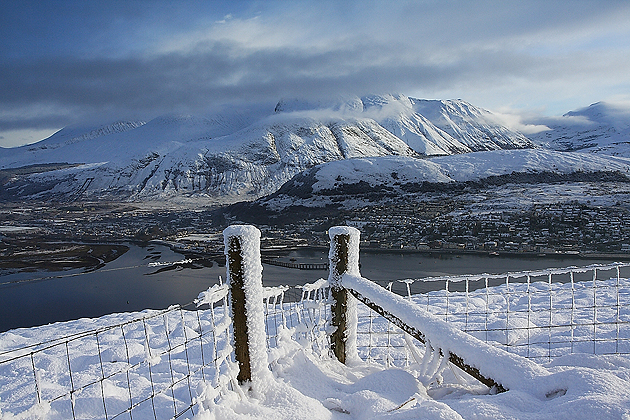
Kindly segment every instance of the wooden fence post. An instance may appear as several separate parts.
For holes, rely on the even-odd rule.
[[[332,311],[332,325],[336,328],[332,334],[331,339],[331,349],[336,358],[342,363],[346,364],[345,339],[347,335],[346,329],[347,313],[347,290],[341,286],[341,276],[347,269],[348,245],[349,235],[336,235],[331,242],[331,246],[335,251],[336,262],[332,258],[330,261],[331,278],[335,279],[335,282],[331,282],[331,292],[333,300]]]
[[[243,270],[242,249],[239,237],[233,236],[228,238],[227,263],[229,280],[230,298],[235,346],[235,354],[236,360],[239,366],[239,372],[237,378],[240,384],[246,381],[251,381],[251,369],[249,348],[247,339],[248,335],[247,316],[245,306],[244,274]]]
[[[262,275],[262,265],[260,261],[260,231],[252,226],[231,226],[224,230],[224,238],[226,259],[227,275],[230,293],[230,308],[232,320],[235,357],[239,366],[238,381],[242,383],[250,381],[254,382],[256,377],[268,373],[264,317]]]
[[[329,230],[330,241],[329,264],[329,280],[333,301],[331,310],[332,314],[332,324],[335,328],[331,335],[331,349],[336,358],[342,363],[347,364],[348,356],[352,357],[357,350],[348,348],[348,339],[356,330],[356,319],[350,319],[349,300],[348,292],[342,285],[342,276],[346,273],[359,275],[358,263],[358,252],[359,230],[343,226],[341,227],[334,227]],[[356,240],[355,251],[357,255],[352,255],[352,245]]]

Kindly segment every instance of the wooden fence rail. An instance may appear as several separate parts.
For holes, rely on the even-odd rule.
[[[407,324],[395,315],[385,310],[380,306],[353,289],[348,289],[351,294],[360,301],[386,319],[425,345],[427,342],[426,336],[419,329]],[[479,369],[468,364],[461,357],[454,353],[449,352],[448,358],[451,363],[482,383],[490,388],[494,388],[498,392],[504,392],[508,390],[491,378],[480,373]],[[440,349],[440,355],[443,355]]]

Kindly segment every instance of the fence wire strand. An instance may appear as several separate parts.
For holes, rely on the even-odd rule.
[[[484,341],[525,357],[545,362],[572,353],[609,354],[630,354],[630,264],[626,263],[607,264],[492,275],[460,276],[400,280],[406,287],[407,297],[433,314]],[[295,328],[294,337],[297,341],[305,340],[322,354],[328,353],[330,344],[327,339],[315,345],[313,333],[325,331],[330,305],[328,298],[315,302],[304,291],[301,299],[296,297],[292,288],[284,289],[282,297],[273,304],[267,302],[267,324],[275,327],[268,330],[268,343],[272,346],[277,345],[277,325]],[[413,363],[409,347],[401,330],[359,302],[358,309],[359,321],[357,332],[359,356],[366,361],[391,366],[403,367]],[[429,284],[443,284],[443,288],[424,293],[412,293],[412,286]],[[286,304],[286,296],[293,292],[295,296]],[[317,308],[320,315],[307,308]],[[621,275],[621,270],[626,270],[625,277]]]
[[[630,264],[626,263],[607,264],[495,275],[482,275],[403,280],[407,285],[423,285],[444,282],[444,288],[420,294],[408,295],[412,300],[426,308],[431,313],[482,340],[523,356],[544,361],[577,352],[596,354],[630,354]],[[452,291],[448,288],[456,282],[463,282],[462,291]]]
[[[206,379],[206,371],[214,373],[211,384],[218,392],[232,382],[231,376],[236,374],[232,364],[229,314],[225,310],[228,301],[226,295],[209,309],[175,306],[163,311],[151,311],[122,323],[49,340],[20,348],[3,350],[0,354],[0,367],[5,374],[0,379],[0,412],[27,415],[34,407],[45,404],[61,418],[102,418],[106,419],[135,418],[172,419],[187,413],[195,415],[195,397],[198,393],[197,386]]]
[[[177,305],[161,311],[151,311],[122,322],[47,340],[34,344],[0,351],[0,369],[12,375],[0,377],[0,409],[2,413],[27,413],[33,406],[47,404],[64,418],[84,418],[88,409],[92,418],[116,419],[121,418],[178,418],[185,414],[196,415],[195,402],[199,384],[206,382],[214,389],[214,399],[225,389],[239,390],[236,381],[237,367],[234,361],[226,285],[217,285],[208,291],[207,309]],[[516,273],[403,280],[408,298],[434,315],[484,341],[529,358],[545,361],[576,352],[599,354],[630,354],[630,263]],[[321,279],[315,283],[294,287],[265,288],[264,303],[267,344],[272,356],[282,357],[283,340],[289,339],[308,347],[321,357],[330,357],[331,303],[330,288],[327,281]],[[360,357],[367,362],[399,367],[421,365],[430,381],[446,367],[446,362],[429,343],[421,344],[359,302],[358,307],[357,346]],[[411,293],[420,285],[434,287],[428,293]]]

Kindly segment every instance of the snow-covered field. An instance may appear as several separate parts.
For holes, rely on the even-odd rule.
[[[213,419],[276,419],[415,418],[444,419],[553,419],[630,418],[630,357],[622,354],[593,355],[587,353],[627,353],[630,339],[630,280],[614,279],[549,285],[547,281],[518,282],[463,292],[436,292],[414,296],[412,300],[460,329],[474,330],[473,334],[519,354],[544,355],[535,375],[504,393],[494,394],[417,342],[412,341],[360,304],[357,343],[362,361],[344,366],[329,356],[325,339],[329,314],[326,295],[316,296],[317,286],[305,302],[266,305],[270,373],[251,390],[234,385],[235,364],[229,361],[228,327],[222,305],[212,310],[187,311],[174,307],[167,310],[111,315],[0,333],[0,412],[3,419],[56,418],[170,418],[183,412],[182,418]],[[206,301],[222,301],[226,288],[217,287],[199,296]],[[550,359],[546,358],[550,343],[564,343],[554,347]],[[270,296],[281,293],[279,288],[266,294]],[[132,417],[126,411],[132,405]]]

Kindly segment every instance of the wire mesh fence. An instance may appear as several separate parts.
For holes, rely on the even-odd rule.
[[[194,415],[198,395],[217,399],[222,389],[234,389],[238,367],[234,361],[226,285],[217,285],[200,295],[197,304],[206,306],[174,306],[162,311],[148,311],[121,322],[27,346],[5,346],[0,353],[0,412],[37,416],[38,410],[56,414],[50,418],[158,419]],[[482,340],[529,358],[549,360],[571,353],[612,354],[630,354],[630,264],[614,264],[491,275],[444,277],[401,281],[408,291],[407,297],[433,314]],[[311,349],[322,357],[330,357],[331,305],[330,287],[325,279],[295,287],[265,288],[263,297],[267,338],[271,364],[282,352],[283,340],[291,340]],[[358,303],[357,346],[360,358],[367,362],[390,366],[404,367],[417,360],[416,350],[422,346],[365,305]],[[422,294],[411,294],[413,282],[443,283],[443,289]]]
[[[605,354],[630,354],[630,264],[625,263],[580,267],[557,268],[537,271],[399,280],[407,291],[407,297],[433,314],[481,340],[528,358],[545,362],[572,353]],[[330,301],[328,283],[306,285],[308,294],[303,289],[283,288],[282,294],[267,301],[268,346],[277,346],[277,330],[280,325],[295,329],[294,339],[309,342],[321,354],[325,354],[331,349],[327,333],[330,329]],[[360,358],[371,363],[402,367],[413,362],[408,337],[397,327],[362,304],[358,303],[357,345]],[[439,290],[418,294],[410,293],[415,282],[430,282],[441,285]],[[412,340],[417,347],[422,345]]]
[[[41,414],[47,414],[47,418],[73,419],[90,418],[117,419],[146,419],[177,418],[185,414],[195,415],[195,406],[200,384],[210,384],[214,391],[229,386],[237,371],[231,358],[230,335],[230,316],[225,312],[227,292],[225,288],[225,293],[210,304],[207,310],[198,310],[192,304],[185,307],[173,306],[163,311],[150,311],[123,322],[15,349],[5,349],[0,354],[0,413],[27,416],[24,418],[39,418]]]
[[[265,288],[264,302],[267,339],[268,349],[278,348],[281,344],[281,336],[283,332],[289,332],[291,339],[312,350],[320,356],[327,356],[330,349],[331,300],[330,293],[330,288],[327,280],[321,279],[316,282],[294,287],[283,287]]]
[[[484,341],[525,357],[545,361],[573,353],[608,354],[630,354],[630,263],[616,263],[605,265],[593,265],[585,267],[573,267],[492,275],[459,276],[404,280],[408,293],[408,297],[431,313]],[[421,294],[411,294],[411,285],[416,282],[429,282],[440,283],[444,286],[439,290]]]
[[[406,334],[392,323],[384,318],[362,303],[358,301],[357,308],[358,315],[357,334],[357,350],[361,359],[370,363],[380,364],[389,367],[404,367],[413,362],[411,350],[409,345],[411,342],[415,346],[422,347],[423,345],[416,340]]]
[[[316,282],[295,287],[286,286],[282,287],[265,288],[265,312],[268,348],[273,349],[281,345],[283,330],[288,332],[291,339],[312,350],[321,357],[330,357],[331,309],[332,300],[328,281],[321,279]],[[358,319],[357,332],[357,350],[362,360],[387,366],[404,366],[410,363],[409,337],[406,338],[400,329],[361,303],[357,302]],[[416,339],[411,339],[416,345],[421,346]]]

